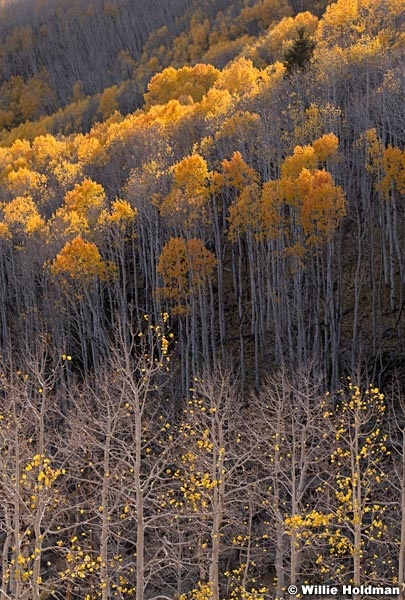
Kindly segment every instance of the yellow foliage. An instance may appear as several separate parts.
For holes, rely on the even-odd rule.
[[[367,169],[376,175],[377,179],[377,189],[382,193],[384,197],[389,198],[391,192],[395,189],[401,194],[405,194],[405,152],[399,148],[390,145],[385,149],[381,141],[378,137],[375,129],[370,129],[365,132],[362,137],[366,141],[367,155]]]
[[[32,146],[33,164],[40,169],[44,169],[49,168],[49,165],[56,164],[67,152],[67,145],[66,141],[57,139],[51,134],[37,136],[33,141]]]
[[[283,219],[282,214],[282,192],[280,183],[277,179],[276,181],[268,181],[263,184],[260,204],[259,209],[258,221],[260,228],[260,239],[276,239],[281,232]]]
[[[211,584],[207,583],[198,582],[197,587],[192,590],[186,594],[182,594],[179,598],[179,600],[212,600],[212,588]]]
[[[110,224],[115,225],[121,230],[125,230],[127,226],[135,221],[138,213],[138,211],[129,204],[126,200],[117,199],[112,202],[111,211],[104,210],[101,212],[98,220],[98,225],[103,226]]]
[[[75,211],[79,216],[79,217],[87,219],[90,225],[94,225],[101,210],[105,205],[106,197],[103,187],[90,179],[86,178],[80,184],[76,184],[73,190],[66,193],[65,200],[66,210],[69,212]]]
[[[11,233],[7,224],[3,222],[0,222],[0,238],[4,239],[8,239],[11,238]]]
[[[352,44],[347,50],[347,59],[350,64],[358,64],[364,61],[372,59],[379,59],[383,51],[383,48],[379,37],[372,37],[365,34],[360,40]]]
[[[118,102],[116,97],[118,92],[118,88],[116,85],[105,89],[101,95],[100,99],[99,108],[99,112],[104,120],[111,116],[119,107]]]
[[[230,65],[223,70],[217,80],[215,87],[228,90],[230,94],[238,97],[251,96],[255,95],[259,92],[262,85],[267,82],[268,78],[267,71],[254,68],[252,61],[242,57],[233,61]]]
[[[21,166],[28,166],[33,157],[33,153],[30,142],[24,139],[17,139],[10,148],[10,154],[11,160],[23,160]]]
[[[46,225],[44,219],[41,217],[31,196],[23,196],[14,199],[4,207],[3,211],[4,221],[9,230],[14,231],[24,230],[29,236],[37,232],[46,232]]]
[[[193,105],[183,105],[177,100],[171,100],[163,105],[154,105],[147,113],[139,115],[139,125],[150,126],[156,123],[157,124],[172,129],[176,123],[193,113],[195,109]]]
[[[69,187],[74,183],[80,178],[82,171],[82,167],[80,163],[76,163],[66,160],[62,160],[55,165],[52,170],[53,174],[60,185],[65,189]]]
[[[243,139],[246,143],[255,139],[257,135],[257,131],[260,124],[260,118],[258,114],[247,111],[236,111],[231,116],[224,120],[219,129],[216,133],[215,136],[216,141],[225,139],[227,143]]]
[[[14,195],[21,196],[25,194],[31,194],[40,189],[40,187],[46,184],[46,176],[31,170],[26,167],[21,167],[16,170],[10,171],[6,179],[8,188]]]
[[[69,237],[71,236],[75,237],[80,234],[88,233],[90,229],[88,220],[85,216],[81,215],[75,210],[69,210],[65,207],[60,207],[51,219],[51,229],[56,236],[62,234]]]
[[[303,537],[307,537],[305,530],[309,530],[319,528],[326,528],[330,523],[334,513],[321,513],[315,510],[313,510],[303,516],[298,514],[285,517],[284,522],[286,530],[289,535],[293,532],[299,532]]]
[[[338,0],[338,1],[327,6],[326,10],[320,22],[319,31],[319,35],[321,39],[327,39],[333,46],[333,41],[339,39],[343,31],[350,27],[358,19],[358,0]]]
[[[320,23],[318,31],[319,35],[319,40],[325,43],[332,47],[337,43],[344,45],[349,45],[351,41],[358,40],[365,32],[369,35],[385,29],[397,30],[396,21],[403,13],[403,0],[391,0],[388,2],[385,0],[339,0],[328,5]]]
[[[214,118],[220,115],[222,115],[230,111],[233,105],[233,100],[229,91],[225,89],[223,91],[216,88],[211,88],[203,97],[196,110],[207,118]]]
[[[334,120],[338,122],[342,113],[341,109],[328,102],[324,104],[313,103],[305,111],[305,121],[297,124],[294,130],[294,137],[302,140],[306,139],[311,140],[315,139],[323,133],[326,123]],[[318,140],[316,139],[312,144],[315,150]],[[319,157],[318,155],[318,160],[323,160]],[[334,134],[325,134],[328,136]]]
[[[388,146],[384,153],[383,160],[383,167],[385,175],[381,183],[381,188],[384,194],[388,196],[391,189],[395,186],[396,190],[401,194],[405,194],[405,151],[397,147]]]
[[[177,222],[188,229],[196,223],[206,222],[207,212],[206,206],[210,196],[209,183],[211,175],[208,169],[208,165],[204,158],[197,154],[193,154],[184,158],[172,167],[173,177],[173,188],[169,195],[165,198],[160,207],[160,211],[163,216],[168,216],[173,223]]]
[[[228,219],[230,224],[229,231],[229,236],[233,241],[236,237],[236,233],[240,234],[248,230],[254,229],[258,224],[259,193],[259,187],[254,183],[243,188],[239,195],[229,208],[229,215]]]
[[[292,41],[297,38],[300,30],[304,30],[311,38],[315,33],[318,27],[318,18],[307,11],[298,14],[294,17],[286,17],[280,20],[269,32],[259,46],[259,48],[263,48],[269,55],[272,60],[283,58],[287,48],[291,46]]]
[[[99,140],[96,136],[86,135],[77,135],[75,141],[77,145],[77,156],[80,161],[86,164],[96,163],[99,157],[104,155],[103,147]]]
[[[210,176],[207,164],[204,158],[197,154],[196,154],[184,158],[173,167],[174,182],[176,187],[186,194],[208,196],[207,185]]]
[[[198,64],[192,67],[183,67],[179,69],[169,67],[158,73],[152,78],[147,87],[147,91],[145,95],[145,102],[147,107],[158,104],[162,105],[171,100],[178,100],[183,96],[190,96],[194,102],[199,102],[208,91],[214,84],[218,78],[220,73],[218,69],[208,64]]]

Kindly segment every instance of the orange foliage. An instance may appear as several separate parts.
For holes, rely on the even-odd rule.
[[[241,153],[238,151],[233,153],[232,157],[230,161],[224,159],[221,164],[222,168],[222,173],[217,173],[214,179],[216,187],[224,186],[231,187],[239,191],[243,190],[247,186],[257,183],[259,179],[258,173],[243,160]]]
[[[386,149],[378,136],[375,129],[370,129],[365,132],[361,139],[365,139],[367,150],[367,161],[366,168],[377,176],[377,188],[387,199],[394,187],[400,194],[405,194],[405,152],[399,148],[389,145]]]
[[[317,163],[317,157],[314,148],[309,145],[305,146],[295,146],[293,155],[286,158],[283,163],[282,168],[282,178],[291,178],[293,179],[299,176],[303,168],[314,169]]]
[[[337,152],[339,141],[336,135],[332,133],[330,133],[322,136],[314,141],[312,145],[317,158],[321,162],[325,162],[326,160]]]
[[[232,161],[223,161],[223,174],[216,174],[216,184],[231,185],[240,192],[229,208],[229,237],[234,240],[240,234],[249,231],[258,241],[274,239],[281,235],[283,231],[287,232],[292,220],[300,225],[305,239],[305,245],[318,244],[328,240],[335,230],[340,220],[346,214],[346,202],[341,187],[334,184],[333,178],[327,171],[316,169],[317,161],[322,162],[335,153],[338,146],[338,140],[334,134],[327,134],[316,140],[312,146],[297,146],[292,156],[287,157],[282,166],[282,179],[265,182],[260,190],[255,172],[246,165],[240,155],[235,153]]]
[[[332,234],[336,228],[340,220],[346,213],[346,204],[342,189],[338,186],[334,185],[332,177],[329,173],[323,170],[318,170],[312,173],[307,169],[303,169],[297,181],[297,187],[300,195],[299,214],[299,220],[304,232],[308,236],[307,244],[319,243],[328,239]]]
[[[158,261],[157,272],[161,277],[163,285],[156,290],[161,299],[172,300],[175,304],[171,312],[179,315],[187,312],[187,302],[189,298],[200,290],[204,291],[214,272],[217,262],[214,254],[205,248],[204,243],[199,239],[186,240],[182,238],[171,238],[164,247]]]
[[[235,240],[236,236],[249,230],[258,241],[276,239],[282,231],[283,221],[282,211],[283,201],[281,186],[279,180],[274,181],[267,181],[263,185],[261,190],[257,184],[250,185],[244,188],[238,197],[232,204],[229,209],[229,235],[230,239]]]
[[[282,213],[282,205],[283,207],[281,187],[279,180],[268,181],[263,184],[258,219],[261,228],[260,235],[260,239],[274,239],[278,237],[282,230],[282,224],[283,220]]]
[[[235,241],[236,233],[240,234],[257,226],[258,222],[259,189],[257,184],[252,184],[243,188],[239,195],[229,208],[229,217],[228,219],[230,224],[229,231],[229,238]]]
[[[107,278],[108,274],[108,269],[106,264],[101,257],[98,248],[94,243],[85,241],[78,235],[72,242],[67,242],[63,248],[57,255],[50,267],[52,275],[61,279],[63,283],[75,281],[86,284],[95,278],[103,280]]]

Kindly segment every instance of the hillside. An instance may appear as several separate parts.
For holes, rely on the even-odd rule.
[[[147,2],[149,9],[132,0],[86,3],[5,1],[0,8],[0,338],[2,397],[0,436],[4,461],[0,543],[3,549],[1,590],[11,598],[90,600],[116,598],[196,600],[264,600],[287,597],[286,586],[314,578],[317,582],[402,583],[404,526],[401,522],[405,340],[405,222],[404,13],[402,0],[339,0],[335,3],[277,0]]]

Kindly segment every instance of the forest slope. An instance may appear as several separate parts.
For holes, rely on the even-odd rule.
[[[0,495],[1,592],[8,598],[93,600],[97,599],[264,600],[286,597],[286,586],[308,581],[396,586],[404,582],[404,434],[405,216],[404,13],[402,0],[341,0],[312,15],[305,3],[267,0],[237,4],[206,2],[198,13],[192,4],[177,2],[169,16],[159,4],[144,32],[136,28],[136,11],[129,3],[89,4],[94,20],[72,3],[60,38],[61,15],[51,17],[48,2],[31,7],[50,22],[48,34],[70,45],[65,73],[58,80],[58,61],[38,62],[40,29],[31,37],[28,29],[42,23],[17,11],[31,4],[4,4],[2,59],[0,177],[0,436],[2,461]],[[106,67],[106,80],[89,71],[88,57],[80,55],[79,35],[85,34],[84,54],[100,39],[114,38],[93,59]],[[135,27],[133,54],[125,55],[109,21]],[[117,51],[127,67],[115,74],[108,65],[121,65]],[[130,95],[125,110],[121,107],[123,89]],[[131,12],[123,24],[116,12]]]

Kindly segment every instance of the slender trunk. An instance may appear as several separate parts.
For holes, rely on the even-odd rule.
[[[401,499],[401,533],[399,553],[398,560],[398,584],[402,587],[401,598],[405,598],[404,580],[405,572],[405,432],[403,432],[402,455],[403,459],[402,474]]]
[[[142,485],[141,460],[142,438],[142,410],[139,396],[134,401],[135,427],[136,434],[135,449],[135,466],[134,470],[135,482],[136,516],[137,531],[136,550],[136,600],[144,600],[144,510],[144,501]]]

